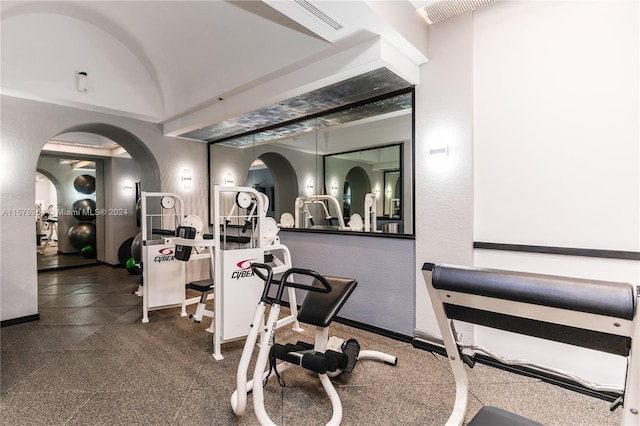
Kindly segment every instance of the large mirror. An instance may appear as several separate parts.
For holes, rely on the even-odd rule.
[[[368,102],[362,102],[305,119],[295,120],[210,144],[210,185],[245,186],[253,187],[266,194],[269,201],[268,215],[274,218],[282,229],[358,233],[369,235],[413,235],[413,89],[408,89]]]

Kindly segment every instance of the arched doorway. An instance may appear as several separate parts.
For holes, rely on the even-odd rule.
[[[91,228],[93,246],[97,260],[110,264],[119,264],[117,255],[120,245],[139,231],[135,214],[136,198],[135,183],[140,182],[140,189],[148,191],[160,191],[160,174],[157,162],[149,150],[141,140],[128,131],[113,125],[101,123],[88,123],[67,128],[53,136],[49,140],[66,140],[68,144],[64,148],[64,153],[52,150],[51,142],[46,145],[38,161],[38,167],[43,162],[67,161],[93,164],[87,167],[92,171],[70,170],[65,174],[58,210],[64,213],[58,217],[59,234],[61,238],[60,254],[77,254],[79,241],[71,242],[72,232],[77,238],[80,233],[74,233],[73,228]],[[116,155],[104,154],[98,150],[89,150],[74,141],[84,137],[100,137],[110,141],[119,148]],[[96,213],[92,218],[82,219],[65,214],[73,210],[75,202],[91,201]],[[90,194],[84,194],[69,183],[76,175],[91,176],[95,179],[95,190]],[[73,256],[65,256],[60,265],[69,266]],[[75,255],[77,267],[87,263],[85,259]],[[38,256],[38,268],[42,262]],[[118,212],[111,215],[107,212]],[[73,152],[76,147],[77,153]]]
[[[355,213],[364,216],[365,207],[364,209],[365,195],[371,191],[371,185],[369,177],[367,173],[362,167],[356,166],[349,170],[345,178],[344,188],[343,213],[345,217],[348,217]]]
[[[295,200],[298,195],[298,183],[297,176],[293,167],[289,161],[283,156],[277,153],[269,152],[261,155],[257,158],[265,165],[267,170],[273,181],[273,204],[272,208],[275,220],[279,220],[282,214],[286,212],[293,213],[295,206]],[[250,185],[254,184],[253,180],[247,179]]]

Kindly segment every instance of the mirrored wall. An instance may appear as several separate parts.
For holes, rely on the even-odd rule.
[[[263,192],[269,200],[268,215],[276,220],[281,229],[307,230],[317,232],[360,233],[368,235],[413,235],[414,224],[413,211],[413,89],[409,88],[309,117],[270,126],[259,131],[226,138],[209,145],[210,185],[249,186]],[[232,208],[233,200],[227,200],[228,208]]]

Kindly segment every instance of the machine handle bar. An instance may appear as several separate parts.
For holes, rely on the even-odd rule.
[[[272,267],[266,264],[260,263],[252,263],[251,268],[254,273],[265,282],[264,290],[261,297],[261,301],[267,301],[268,293],[273,280],[272,281],[273,275],[273,271]],[[263,269],[267,271],[266,277],[260,269]]]
[[[290,287],[310,291],[324,293],[328,293],[332,290],[331,286],[325,278],[317,272],[312,270],[299,268],[291,268],[284,272],[280,280],[280,285],[275,300],[278,304],[281,300],[284,287]],[[315,278],[322,284],[323,288],[314,287],[308,284],[303,284],[292,282],[287,282],[288,276],[295,273],[296,274],[306,275]]]
[[[284,272],[280,280],[273,280],[273,269],[269,265],[261,263],[252,263],[252,270],[258,277],[265,281],[265,285],[261,300],[267,303],[269,289],[272,284],[278,284],[278,290],[274,302],[279,304],[282,299],[282,295],[285,287],[295,288],[310,291],[324,293],[329,293],[332,289],[326,278],[315,271],[301,268],[290,268]],[[291,274],[297,274],[306,275],[316,279],[322,284],[322,287],[314,287],[312,285],[286,281]],[[267,271],[267,276],[260,270],[263,269]]]

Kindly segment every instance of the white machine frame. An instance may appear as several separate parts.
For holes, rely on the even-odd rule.
[[[338,228],[340,230],[349,230],[350,228],[345,225],[342,208],[336,197],[329,195],[312,195],[305,197],[297,197],[295,201],[295,213],[294,215],[296,228],[309,228],[309,223],[313,218],[308,207],[310,205],[320,205],[322,208],[325,215],[325,219],[330,219],[334,217],[330,213],[329,209],[324,201],[328,201],[333,205],[337,215],[336,217],[339,223]]]
[[[278,238],[267,231],[273,219],[266,217],[265,196],[251,187],[233,187],[214,185],[214,216],[213,225],[214,241],[219,242],[213,248],[214,270],[214,312],[223,314],[213,319],[213,357],[217,360],[223,359],[221,348],[222,343],[240,338],[244,338],[251,322],[254,304],[260,297],[251,298],[244,292],[235,291],[234,284],[227,276],[223,259],[228,256],[248,254],[242,258],[250,258],[256,253],[273,254],[274,263],[273,270],[274,274],[280,274],[293,266],[289,249],[280,243]],[[244,219],[257,224],[252,231],[253,235],[247,248],[225,248],[227,244],[219,243],[225,237],[220,229],[225,229],[227,220],[235,219]],[[239,193],[250,194],[256,205],[245,215],[241,215],[237,206],[232,207],[231,212],[225,216],[221,212],[223,194],[237,194]],[[302,331],[297,320],[297,304],[295,290],[289,287],[288,294],[291,314],[277,321],[277,328],[293,323],[293,330]],[[229,338],[225,334],[224,323],[232,322],[243,328],[243,335],[233,335]],[[263,286],[261,279],[257,286],[252,286],[251,294],[255,296],[262,293]],[[225,306],[236,305],[235,309],[225,310]]]
[[[639,289],[630,285],[629,295],[633,299],[633,319],[629,320],[611,315],[599,314],[523,301],[507,300],[498,296],[481,295],[476,292],[455,291],[435,288],[432,279],[439,265],[425,264],[422,269],[424,278],[456,383],[456,395],[453,411],[446,424],[450,426],[463,424],[467,410],[468,396],[468,382],[462,359],[464,355],[463,351],[480,352],[507,364],[526,366],[535,370],[566,378],[594,391],[611,392],[619,394],[623,397],[622,425],[640,425],[640,321],[638,313],[638,305]],[[619,336],[630,339],[631,346],[627,357],[626,383],[623,389],[590,383],[571,373],[523,360],[508,360],[492,353],[482,347],[459,344],[451,317],[447,315],[447,305],[464,309],[471,308],[477,312],[495,313],[513,318],[520,318],[615,336]],[[444,265],[451,270],[469,270],[471,274],[482,270],[475,268],[458,267],[453,265]],[[564,278],[530,274],[537,283],[545,280]],[[496,276],[511,271],[483,270]],[[583,286],[592,288],[597,282],[591,281]],[[544,297],[546,301],[555,297],[555,293]],[[483,294],[491,291],[483,284]],[[474,323],[470,318],[463,321]],[[580,284],[574,288],[580,290]]]
[[[276,426],[266,411],[264,403],[263,381],[269,377],[271,372],[267,367],[270,353],[274,340],[274,334],[278,326],[281,308],[280,301],[277,297],[269,304],[264,297],[260,300],[256,308],[247,339],[245,343],[238,367],[236,380],[237,388],[232,394],[230,402],[234,413],[239,416],[245,413],[248,393],[252,391],[254,411],[260,425]],[[342,373],[338,370],[332,373],[328,372],[323,374],[317,373],[319,379],[331,403],[332,409],[332,416],[327,425],[340,425],[343,414],[341,400],[330,378]],[[329,338],[329,327],[315,326],[313,351],[323,353],[329,349],[329,343],[336,339],[338,349],[343,340],[335,337]],[[381,352],[373,350],[360,350],[356,360],[374,360],[383,362],[390,365],[397,365],[397,357]],[[247,381],[248,368],[260,333],[259,348],[252,379]],[[296,365],[285,361],[276,363],[275,370],[278,374]],[[316,272],[299,270],[294,268],[282,275],[286,283],[291,272],[298,271],[303,274]],[[267,293],[271,281],[271,272],[265,283]],[[270,307],[266,323],[264,317],[268,303]],[[292,288],[280,281],[280,286],[285,286],[292,290]],[[290,285],[302,288],[299,284],[291,283]],[[303,357],[301,353],[294,353],[298,356]],[[277,293],[281,294],[282,288]]]
[[[184,225],[191,225],[188,221],[189,217],[184,215],[184,202],[181,196],[174,193],[142,191],[141,196],[141,217],[143,276],[142,294],[143,300],[143,323],[149,323],[149,311],[177,307],[181,307],[181,316],[187,316],[185,308],[190,303],[185,300],[185,263],[173,258],[174,250],[166,251],[167,256],[161,256],[160,260],[172,263],[172,267],[159,277],[155,276],[156,271],[151,270],[155,260],[148,261],[156,246],[171,247],[178,245],[206,248],[208,252],[190,256],[192,260],[205,259],[210,259],[210,268],[213,272],[213,256],[211,249],[215,244],[214,240],[194,239],[186,239],[173,236],[164,236],[153,238],[154,222],[161,227],[169,225],[172,229]],[[156,206],[161,209],[158,213],[148,213],[150,198],[172,200],[171,212],[167,212],[165,207]]]

